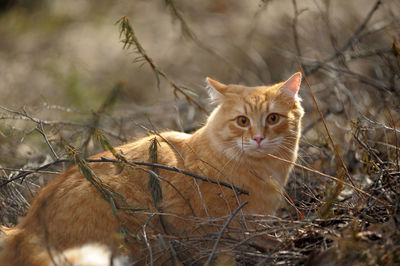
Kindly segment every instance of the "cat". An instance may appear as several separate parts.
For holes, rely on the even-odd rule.
[[[210,97],[216,106],[204,125],[192,134],[170,131],[145,137],[89,158],[93,160],[104,158],[115,159],[114,155],[128,161],[145,161],[183,170],[221,182],[234,185],[229,187],[199,180],[185,174],[149,166],[132,167],[123,163],[95,162],[74,166],[49,182],[34,199],[25,218],[13,228],[6,229],[5,247],[0,256],[0,265],[47,265],[52,250],[60,252],[89,243],[104,245],[117,254],[128,255],[133,262],[141,264],[151,263],[158,264],[165,263],[165,252],[161,252],[157,245],[168,249],[161,235],[180,237],[200,235],[213,228],[201,226],[201,220],[217,221],[221,217],[227,217],[244,202],[249,201],[240,211],[245,214],[273,214],[281,203],[283,190],[293,166],[290,162],[296,161],[301,130],[301,120],[304,113],[298,93],[302,78],[301,73],[296,73],[285,81],[269,86],[247,87],[239,85],[226,85],[210,78],[206,79]],[[232,186],[246,190],[249,194],[241,193]]]

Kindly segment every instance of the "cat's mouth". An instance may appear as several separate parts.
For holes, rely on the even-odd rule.
[[[244,146],[243,144],[242,149],[244,153],[245,154],[252,157],[256,157],[258,158],[265,157],[269,154],[271,154],[275,152],[276,151],[276,147],[275,146],[258,144],[251,144]]]
[[[259,142],[253,140],[241,141],[240,142],[239,140],[237,144],[245,155],[247,155],[251,157],[255,157],[259,158],[268,156],[268,154],[274,154],[278,149],[282,140],[281,138],[276,138],[271,140],[271,139],[266,138]]]

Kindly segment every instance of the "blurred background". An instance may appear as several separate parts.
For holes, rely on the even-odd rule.
[[[299,71],[299,62],[302,62],[322,111],[334,128],[343,128],[345,122],[363,115],[378,117],[385,105],[397,106],[399,93],[398,59],[392,49],[399,37],[399,21],[400,3],[394,0],[384,1],[374,9],[377,1],[331,1],[327,0],[313,1],[234,1],[222,0],[192,1],[114,1],[111,5],[110,1],[14,0],[1,0],[0,8],[0,105],[16,111],[25,109],[28,114],[42,120],[61,120],[85,122],[103,103],[116,84],[123,81],[124,85],[118,96],[117,103],[108,114],[115,120],[124,120],[116,130],[116,125],[103,124],[126,139],[141,133],[136,124],[150,119],[157,127],[184,130],[196,129],[203,120],[204,113],[174,96],[173,89],[163,78],[158,89],[155,74],[146,62],[134,63],[139,56],[132,47],[124,50],[117,21],[124,15],[128,18],[141,45],[159,68],[176,84],[189,89],[197,100],[209,110],[204,89],[204,78],[209,76],[225,83],[239,83],[249,85],[271,84],[286,79],[294,72]],[[311,134],[310,126],[318,119],[309,93],[304,85],[301,92],[307,112],[304,129]],[[4,123],[22,130],[30,127],[26,122],[2,120],[2,143],[7,135]],[[11,151],[2,147],[2,157]]]
[[[66,141],[86,155],[101,151],[101,147],[93,138],[94,128],[101,129],[114,146],[145,135],[148,130],[170,129],[190,132],[198,128],[205,120],[207,112],[211,110],[204,87],[205,77],[209,76],[222,82],[249,85],[271,84],[284,80],[297,71],[304,71],[310,86],[304,81],[300,92],[306,112],[304,119],[299,163],[330,175],[338,176],[370,191],[378,181],[386,180],[390,184],[391,192],[385,190],[375,194],[393,202],[399,193],[399,183],[400,89],[400,0],[352,0],[263,0],[232,1],[226,0],[173,0],[158,1],[138,0],[98,1],[76,0],[0,0],[0,161],[4,181],[21,174],[3,168],[34,169],[67,155],[62,142]],[[311,213],[327,202],[331,181],[316,178],[314,174],[297,167],[287,189],[290,196],[296,199],[296,205],[303,214]],[[9,182],[7,192],[3,185],[3,196],[21,190],[24,198],[13,203],[4,196],[2,223],[15,223],[16,216],[24,213],[31,198],[46,181],[46,175],[31,174],[21,182]],[[158,68],[168,79],[156,74],[133,45],[125,50],[119,21],[124,15],[129,20],[139,43]],[[359,195],[349,188],[342,188],[338,199],[343,201],[334,208],[347,208],[356,206]],[[389,174],[385,180],[378,176],[382,172]],[[324,117],[328,130],[323,125],[320,113]],[[170,85],[176,85],[187,97]]]

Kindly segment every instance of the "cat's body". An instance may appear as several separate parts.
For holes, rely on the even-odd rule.
[[[272,214],[280,204],[282,191],[292,167],[289,163],[270,157],[266,154],[272,154],[290,161],[296,161],[300,129],[300,123],[303,112],[296,94],[300,86],[301,76],[298,72],[287,81],[270,87],[244,87],[236,85],[225,85],[209,79],[214,100],[219,104],[207,121],[206,125],[192,135],[176,132],[168,132],[143,138],[135,142],[114,148],[129,161],[149,161],[149,147],[157,138],[157,163],[184,170],[219,181],[225,182],[248,191],[250,195],[240,194],[231,189],[220,185],[202,181],[180,173],[149,167],[139,167],[135,169],[119,164],[106,162],[88,164],[94,173],[111,190],[124,197],[125,202],[116,195],[115,202],[118,207],[127,206],[140,209],[135,211],[121,210],[115,211],[110,201],[106,201],[97,188],[83,176],[77,167],[73,167],[50,182],[35,199],[27,215],[22,222],[8,231],[5,241],[5,248],[0,257],[0,265],[43,265],[44,261],[49,261],[48,251],[60,251],[90,243],[97,243],[105,245],[116,251],[125,251],[134,260],[147,263],[149,258],[145,238],[151,243],[158,242],[150,240],[159,233],[170,234],[177,236],[188,236],[199,235],[210,229],[201,227],[195,217],[213,219],[231,214],[244,200],[250,202],[241,210],[245,213]],[[162,195],[154,196],[155,188],[149,185],[150,175],[148,169],[159,174]],[[111,152],[105,152],[90,158],[104,158],[115,159]],[[136,234],[141,240],[134,240],[130,233]],[[160,255],[155,253],[154,258]]]

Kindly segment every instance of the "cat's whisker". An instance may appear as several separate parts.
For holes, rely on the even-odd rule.
[[[225,156],[230,158],[232,156],[232,152],[236,152],[237,146],[236,148],[235,143],[231,142],[227,143],[224,144],[227,146],[231,146],[227,148],[222,151],[222,154],[225,155]],[[226,144],[230,144],[231,145],[226,145]]]
[[[285,146],[286,145],[283,145],[280,147],[290,154],[294,153],[293,152],[293,148]],[[297,159],[301,161],[303,164],[308,165],[308,164],[305,159],[301,158],[303,157],[298,153]],[[290,159],[288,158],[282,158],[285,159]]]
[[[285,150],[280,150],[273,152],[278,155],[284,159],[290,159],[290,157],[291,153]],[[273,153],[268,152],[264,152],[263,155],[267,156],[268,155]],[[288,155],[282,153],[285,153],[288,152]]]
[[[234,160],[236,161],[234,162],[240,162],[243,156],[244,152],[242,149],[236,146],[231,146],[231,147],[226,149],[222,152],[228,159],[228,161],[223,165],[222,169],[225,169],[227,165]],[[237,165],[239,164],[234,164]]]
[[[231,150],[233,151],[228,153],[230,154],[227,157],[230,159],[223,165],[222,169],[223,169],[233,160],[238,158],[236,158],[239,154],[240,156],[241,151],[236,149],[233,147],[228,150],[228,151]]]
[[[290,159],[290,158],[293,153],[290,149],[284,146],[280,146],[280,149],[278,153],[283,156],[282,158],[286,159]]]

